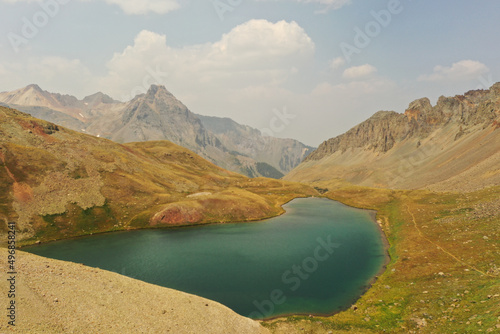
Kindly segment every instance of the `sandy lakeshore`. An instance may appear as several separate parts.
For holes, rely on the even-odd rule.
[[[78,264],[45,258],[17,250],[16,259],[16,322],[15,331],[7,323],[6,314],[2,316],[0,324],[0,333],[16,332],[21,333],[245,333],[270,333],[257,322],[239,315],[221,304],[200,297],[150,284],[107,271],[88,267]],[[10,285],[6,278],[7,258],[6,248],[1,248],[0,253],[0,261],[2,269],[1,290],[1,303],[3,311],[11,300],[6,296]]]

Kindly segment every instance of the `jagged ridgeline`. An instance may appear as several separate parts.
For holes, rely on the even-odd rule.
[[[73,96],[46,92],[36,85],[30,85],[16,91],[0,93],[0,102],[34,116],[74,130],[110,139],[122,143],[165,139],[187,148],[223,168],[252,177],[262,176],[280,178],[299,164],[314,149],[292,139],[285,139],[263,136],[260,131],[237,123],[228,118],[210,117],[201,116],[193,113],[164,87],[154,85],[144,94],[139,95],[127,102],[119,102],[102,93],[97,93],[80,100]]]
[[[364,122],[354,127],[346,133],[324,142],[285,178],[289,180],[309,182],[329,180],[339,178],[360,185],[387,188],[419,188],[426,187],[435,190],[474,190],[500,183],[500,83],[496,83],[488,90],[476,90],[452,97],[440,97],[436,105],[432,106],[428,98],[413,101],[403,115],[393,111],[380,111]]]
[[[280,205],[298,196],[312,195],[317,193],[308,186],[277,180],[262,178],[252,179],[223,169],[207,161],[191,151],[168,141],[154,141],[119,144],[110,140],[80,133],[33,117],[25,113],[5,107],[0,107],[0,223],[0,235],[6,232],[7,222],[15,220],[21,233],[17,240],[22,243],[50,240],[107,231],[152,227],[198,224],[213,222],[243,221],[259,219],[279,214],[283,210]]]

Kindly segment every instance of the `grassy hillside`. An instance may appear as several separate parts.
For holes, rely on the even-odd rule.
[[[377,218],[390,243],[391,263],[369,291],[350,309],[330,317],[291,317],[269,321],[264,324],[275,333],[444,333],[500,332],[500,186],[492,187],[466,194],[420,191],[386,190],[353,186],[344,181],[332,180],[313,184],[317,188],[329,189],[325,196],[353,206],[378,210]]]
[[[298,196],[309,196],[317,193],[311,187],[294,183],[262,178],[251,179],[215,166],[188,150],[167,141],[121,144],[69,130],[9,108],[0,107],[0,188],[2,196],[0,209],[1,231],[5,233],[7,221],[17,221],[20,232],[18,241],[23,244],[115,230],[220,222],[253,220],[276,215],[282,212],[280,205]]]

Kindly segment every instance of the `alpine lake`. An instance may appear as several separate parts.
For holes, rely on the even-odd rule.
[[[271,318],[283,315],[298,314],[328,315],[348,308],[365,292],[373,279],[384,267],[387,255],[382,234],[375,221],[373,212],[349,207],[338,202],[322,198],[300,198],[292,201],[283,206],[287,213],[277,217],[257,222],[218,224],[181,228],[151,229],[108,233],[59,241],[26,247],[21,250],[45,257],[74,262],[111,271],[143,281],[201,296],[221,303],[242,315],[257,319]]]

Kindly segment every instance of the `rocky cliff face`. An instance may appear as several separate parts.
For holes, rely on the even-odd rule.
[[[427,97],[412,102],[403,114],[392,111],[380,111],[364,122],[354,127],[344,134],[326,141],[319,146],[317,150],[310,154],[307,160],[319,160],[324,157],[339,151],[345,152],[348,148],[363,148],[379,152],[388,152],[396,142],[411,138],[424,139],[435,130],[448,124],[455,124],[461,129],[456,136],[460,136],[471,128],[479,124],[490,125],[499,117],[500,82],[488,90],[471,91],[454,97],[440,97],[434,108]]]
[[[287,179],[302,181],[323,180],[330,178],[342,178],[354,183],[371,186],[413,188],[428,186],[434,186],[438,189],[453,189],[460,182],[460,176],[474,177],[478,187],[500,182],[498,166],[500,150],[500,101],[500,82],[486,90],[472,91],[452,97],[440,97],[436,105],[432,106],[428,98],[423,98],[412,102],[403,114],[391,111],[380,111],[364,122],[354,127],[344,134],[326,141],[307,157],[303,163],[288,175]]]
[[[97,93],[79,100],[72,96],[51,93],[42,90],[36,84],[11,92],[0,93],[0,102],[28,113],[36,117],[65,126],[78,131],[110,139],[120,143],[166,139],[192,150],[208,160],[224,168],[253,177],[257,176],[280,177],[299,164],[312,149],[294,140],[263,137],[258,130],[237,123],[229,119],[213,118],[205,124],[201,121],[202,117],[193,113],[163,86],[152,85],[146,94],[139,95],[129,102],[119,102],[102,93]]]

